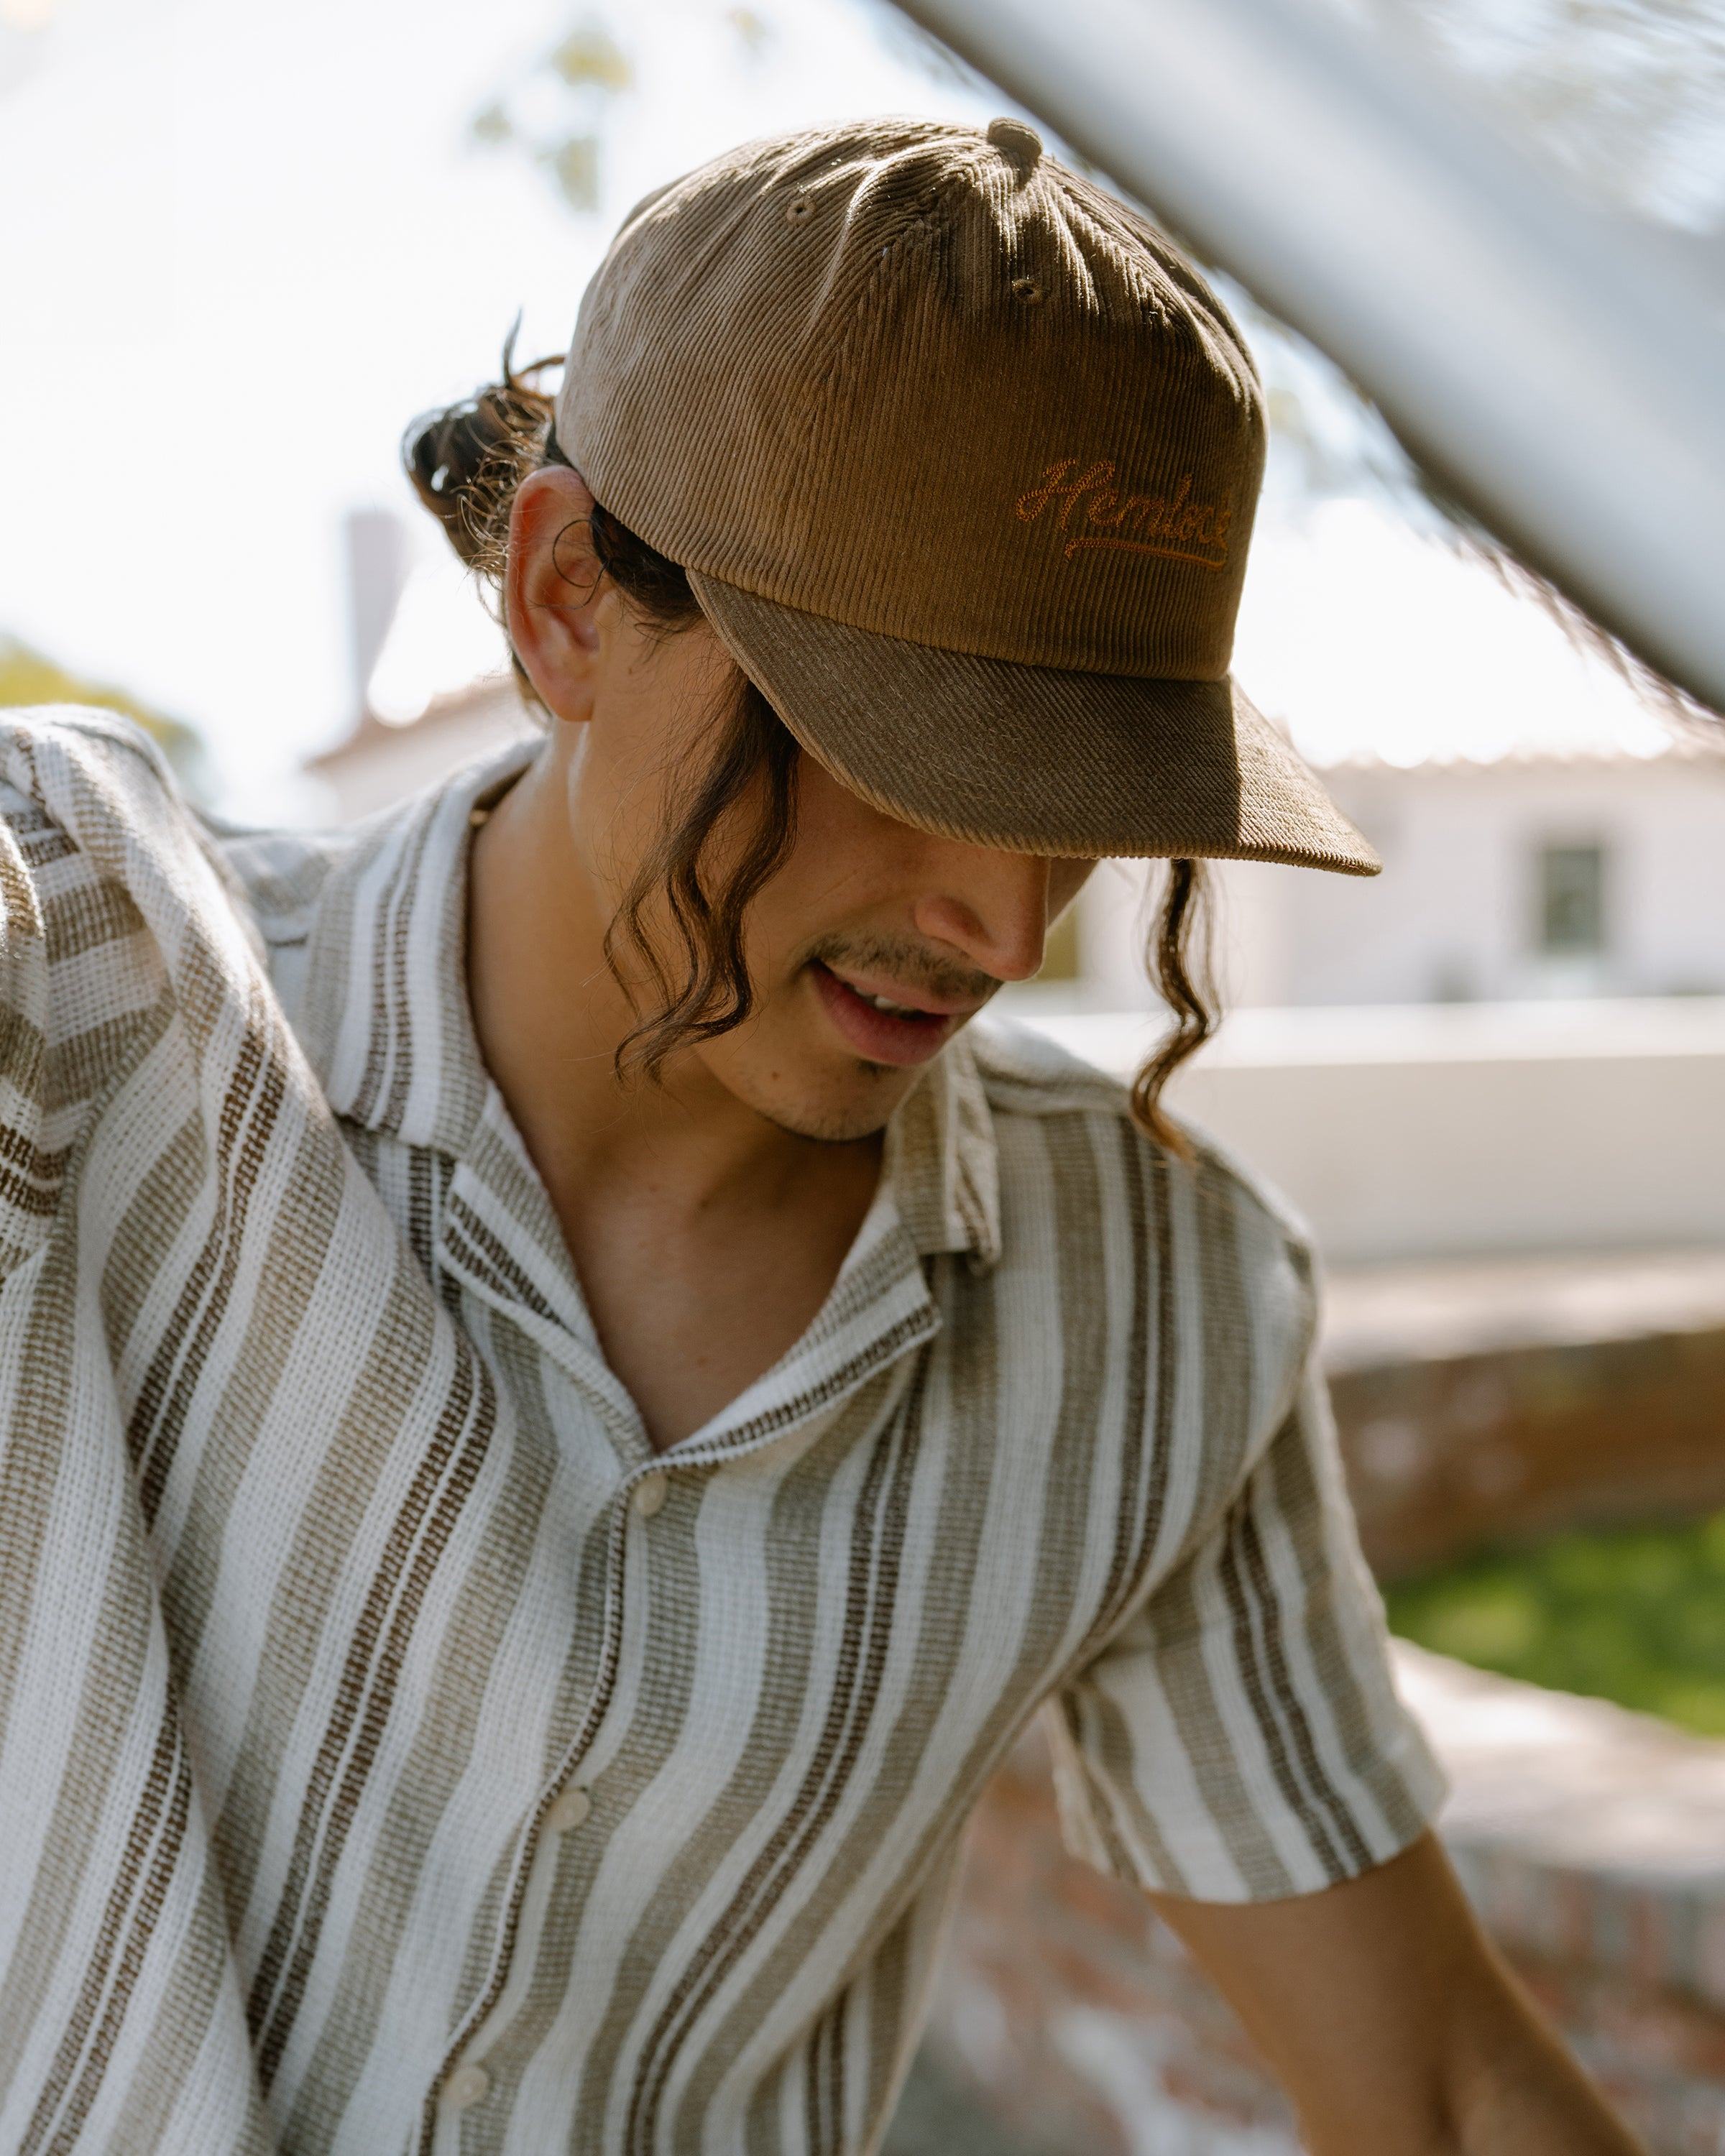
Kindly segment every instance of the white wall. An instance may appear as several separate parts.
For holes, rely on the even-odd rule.
[[[1385,858],[1384,874],[1370,880],[1231,863],[1219,867],[1235,1003],[1300,1004],[1385,1004],[1455,998],[1512,998],[1582,992],[1640,996],[1725,992],[1725,768],[1712,761],[1673,760],[1329,772],[1327,785]],[[1596,973],[1584,981],[1550,966],[1535,951],[1536,855],[1543,844],[1596,842],[1606,846],[1609,951]]]
[[[1385,858],[1384,874],[1370,880],[1242,862],[1213,863],[1219,983],[1227,1007],[1378,1004],[1592,995],[1653,996],[1725,993],[1725,761],[1671,759],[1333,770],[1325,783]],[[1079,899],[1083,983],[1037,991],[1046,1009],[1147,1009],[1153,1001],[1142,969],[1144,863],[1102,862]],[[1593,843],[1605,847],[1608,951],[1596,965],[1556,965],[1537,951],[1537,858],[1544,845]]]
[[[1512,1251],[1598,1250],[1725,1243],[1725,998],[1407,1008],[1240,1010],[1177,1082],[1171,1100],[1284,1192],[1313,1228],[1327,1255],[1348,1261]],[[1154,1019],[1133,1013],[1038,1020],[1074,1053],[1124,1073],[1156,1033]]]

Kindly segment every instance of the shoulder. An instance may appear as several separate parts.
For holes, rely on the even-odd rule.
[[[0,709],[0,775],[9,787],[63,822],[89,822],[94,836],[108,826],[117,831],[157,819],[185,819],[193,813],[158,746],[143,729],[120,713],[94,707],[58,705]],[[82,818],[69,814],[75,807],[85,810]]]
[[[1136,1122],[1124,1079],[1076,1054],[1039,1028],[993,1015],[972,1028],[972,1052],[987,1097],[999,1150],[1003,1214],[1008,1221],[1036,1204],[1030,1184],[1062,1185],[1067,1225],[1056,1239],[1062,1264],[1094,1265],[1104,1244],[1084,1233],[1083,1211],[1126,1215],[1134,1238],[1148,1240],[1147,1269],[1166,1265],[1194,1296],[1237,1312],[1258,1344],[1276,1362],[1303,1356],[1316,1322],[1315,1265],[1309,1233],[1294,1209],[1276,1188],[1201,1127],[1180,1117],[1191,1152],[1184,1158],[1159,1143]],[[1096,1051],[1123,1066],[1142,1050],[1140,1025],[1122,1025],[1120,1040],[1098,1031]],[[1087,1197],[1075,1206],[1078,1183]]]
[[[285,1019],[280,975],[303,969],[306,927],[331,862],[352,843],[349,836],[234,829],[189,801],[149,736],[117,715],[74,706],[0,711],[0,1275],[41,1240],[66,1177],[77,1173],[78,1142],[97,1126],[134,1069],[152,1057],[152,1100],[181,1099],[187,1115],[198,1112],[199,1072]],[[5,1163],[33,1161],[32,1185],[8,1211]],[[177,1042],[171,1055],[157,1047],[169,1033]],[[42,1183],[52,1163],[55,1192]]]
[[[141,921],[122,870],[126,860],[148,850],[152,829],[171,828],[188,815],[171,773],[149,736],[120,715],[79,706],[47,706],[0,711],[0,894],[3,894],[6,994],[13,1007],[41,985],[24,978],[32,961],[59,968],[136,932]]]
[[[177,854],[204,864],[216,880],[173,879],[177,896],[188,908],[215,901],[218,910],[243,916],[267,938],[273,931],[290,937],[315,903],[329,867],[351,842],[351,834],[240,827],[190,800],[151,737],[121,714],[82,706],[44,706],[0,711],[0,798],[8,814],[57,828],[63,850],[77,850],[98,869],[147,863]]]
[[[330,871],[367,835],[368,823],[331,830],[243,826],[188,799],[157,746],[143,731],[119,714],[84,707],[52,706],[0,711],[0,808],[57,830],[58,839],[38,841],[81,856],[87,873],[107,873],[129,886],[141,880],[159,892],[169,916],[176,910],[224,927],[234,924],[265,952],[303,941]]]
[[[95,936],[88,912],[100,902],[111,932],[124,922],[141,932],[162,961],[196,948],[225,971],[241,970],[259,947],[243,887],[231,872],[205,815],[187,796],[156,743],[143,730],[117,713],[74,706],[0,711],[0,788],[13,831],[30,830],[37,861],[61,860],[58,875],[85,890],[84,914],[69,926],[87,942]]]
[[[275,942],[303,942],[306,919],[344,839],[292,832],[239,831],[189,799],[151,739],[126,719],[104,711],[56,706],[0,711],[0,896],[5,918],[3,993],[15,1012],[28,1007],[52,1037],[77,1040],[79,1063],[95,1091],[123,1056],[129,1024],[145,1008],[180,1008],[199,1044],[212,1039],[213,1013],[221,1008],[249,1024],[266,998]]]
[[[217,935],[230,934],[239,896],[217,859],[210,833],[156,743],[143,730],[120,714],[94,708],[55,706],[0,711],[0,784],[14,829],[21,819],[54,829],[57,852],[79,857],[78,875],[92,882],[105,880],[140,908],[160,941],[172,942],[180,916],[203,911],[220,924]]]
[[[150,882],[166,891],[173,878],[144,865],[172,844],[160,839],[188,814],[154,743],[126,720],[105,711],[51,706],[0,711],[0,1272],[8,1272],[45,1240],[92,1110],[134,1059],[160,1017],[165,973],[157,939],[137,894]]]

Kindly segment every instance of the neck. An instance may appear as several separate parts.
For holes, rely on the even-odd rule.
[[[606,912],[572,839],[572,789],[579,785],[578,758],[555,736],[476,833],[471,853],[468,917],[468,990],[481,1053],[542,1174],[554,1190],[651,1186],[658,1203],[691,1212],[741,1203],[773,1204],[808,1172],[811,1158],[842,1151],[787,1132],[738,1100],[687,1050],[667,1058],[660,1083],[618,1076],[614,1056],[638,1017],[603,955]]]

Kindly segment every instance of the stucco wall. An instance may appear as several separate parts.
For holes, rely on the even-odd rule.
[[[1725,997],[1615,1001],[1237,1012],[1177,1085],[1174,1103],[1281,1188],[1311,1224],[1326,1255],[1341,1261],[1500,1251],[1725,1244]],[[1035,1020],[1076,1052],[1108,1068],[1127,1070],[1155,1035],[1156,1020],[1120,1014]]]
[[[1219,982],[1232,1006],[1383,1004],[1529,998],[1571,993],[1643,997],[1725,992],[1725,767],[1712,761],[1668,761],[1327,771],[1324,783],[1384,856],[1383,874],[1369,880],[1253,864],[1214,864]],[[1605,847],[1607,949],[1597,965],[1564,967],[1538,957],[1536,859],[1543,845],[1598,843]],[[1147,1004],[1136,921],[1144,872],[1137,864],[1102,864],[1080,901],[1089,1003],[1133,1009]]]

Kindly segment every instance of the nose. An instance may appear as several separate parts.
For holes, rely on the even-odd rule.
[[[1050,862],[1045,858],[955,842],[940,848],[928,865],[932,872],[914,909],[913,920],[920,933],[952,947],[973,966],[1002,980],[1023,980],[1034,974],[1041,966],[1047,927]]]

